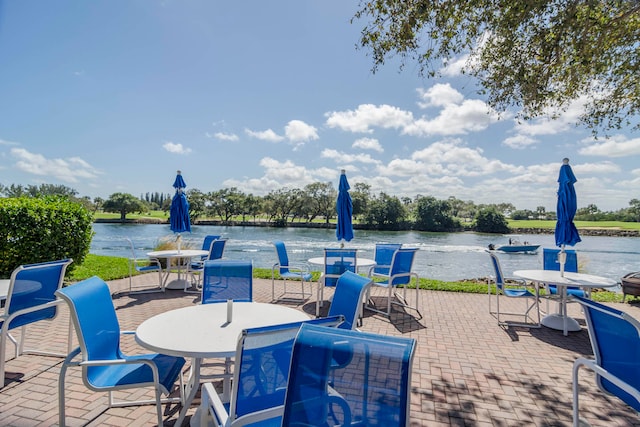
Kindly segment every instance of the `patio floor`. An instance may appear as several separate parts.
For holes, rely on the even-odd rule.
[[[561,332],[548,329],[502,328],[488,312],[487,295],[432,291],[419,291],[420,309],[424,317],[418,320],[413,311],[396,311],[390,320],[366,311],[362,330],[382,334],[412,337],[418,341],[413,367],[411,406],[411,426],[571,426],[571,374],[573,361],[578,357],[592,355],[588,334],[584,326],[584,319],[577,304],[569,304],[570,314],[577,318],[584,329],[564,337]],[[0,426],[50,426],[58,424],[57,383],[62,358],[25,355],[6,363],[6,386],[0,390]],[[106,409],[107,394],[90,392],[82,383],[79,368],[71,368],[67,375],[67,426],[154,426],[157,422],[154,405],[135,407]],[[133,330],[144,320],[161,312],[198,303],[199,294],[185,294],[180,290],[168,290],[164,293],[127,295],[128,279],[109,282],[122,330]],[[592,374],[582,369],[581,416],[593,426],[640,426],[640,417],[616,398],[606,396],[597,390]],[[65,306],[55,321],[29,326],[27,346],[65,352],[68,320],[68,311]],[[271,300],[271,282],[266,280],[254,280],[254,299],[263,303]],[[129,354],[146,352],[130,337],[123,338],[122,350]],[[165,407],[165,425],[173,425],[177,418],[179,406]],[[640,306],[633,304],[614,304],[619,308],[640,319]],[[311,300],[293,306],[311,315],[315,313],[315,301]],[[151,282],[157,275],[136,276],[136,283]],[[503,299],[505,309],[521,309],[522,300],[517,306]],[[153,395],[150,391],[134,390],[131,394],[138,398],[142,394]],[[187,413],[190,417],[196,410],[195,404]],[[116,396],[126,398],[130,393],[121,392]],[[410,302],[416,293],[409,292]],[[14,348],[9,346],[8,357]]]

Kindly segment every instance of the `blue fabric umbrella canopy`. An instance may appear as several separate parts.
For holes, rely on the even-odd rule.
[[[577,209],[577,199],[574,184],[577,180],[569,164],[569,159],[565,158],[561,167],[558,180],[559,183],[557,203],[557,221],[555,231],[556,246],[561,247],[561,252],[559,256],[559,261],[561,265],[561,272],[564,273],[564,260],[566,255],[564,252],[565,245],[573,246],[577,243],[581,241],[577,228],[573,222]]]
[[[352,241],[353,237],[352,214],[353,210],[352,201],[349,191],[350,187],[344,169],[341,173],[338,192],[337,203],[336,201],[337,219],[336,236],[338,240]]]
[[[174,233],[191,232],[189,210],[189,204],[185,195],[184,192],[186,185],[181,175],[181,171],[178,171],[173,186],[176,190],[176,192],[172,199],[170,211],[170,228]]]

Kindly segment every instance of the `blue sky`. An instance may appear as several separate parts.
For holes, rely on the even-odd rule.
[[[226,2],[209,0],[114,1],[0,1],[0,184],[55,184],[71,186],[82,196],[107,198],[111,193],[171,192],[176,170],[181,170],[188,187],[207,192],[230,186],[261,196],[272,190],[329,181],[337,188],[340,170],[346,169],[350,183],[366,182],[375,194],[381,191],[398,196],[432,195],[441,200],[450,196],[479,203],[512,202],[518,209],[542,207],[554,211],[558,172],[563,157],[569,157],[577,179],[578,207],[595,204],[602,210],[619,210],[638,197],[640,137],[626,130],[613,133],[611,138],[594,140],[589,130],[573,124],[580,111],[579,102],[558,120],[518,124],[510,113],[499,118],[476,92],[475,82],[450,67],[440,79],[421,78],[411,63],[401,72],[393,59],[373,75],[370,57],[356,47],[363,22],[349,23],[358,2],[339,0]]]

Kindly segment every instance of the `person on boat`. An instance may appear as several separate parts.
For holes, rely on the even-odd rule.
[[[489,244],[488,247],[488,249],[492,251],[496,249],[495,248],[494,244]]]

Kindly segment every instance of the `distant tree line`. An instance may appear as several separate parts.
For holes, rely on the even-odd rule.
[[[555,211],[549,213],[542,205],[533,210],[518,210],[512,203],[482,204],[461,200],[452,196],[445,200],[437,199],[433,196],[399,197],[382,192],[373,195],[369,184],[357,183],[351,189],[354,221],[362,227],[380,230],[413,230],[440,232],[471,230],[483,232],[505,233],[509,231],[507,218],[526,219],[555,220]],[[301,188],[283,188],[270,191],[265,197],[247,194],[234,187],[208,192],[192,189],[186,192],[189,203],[191,220],[212,219],[229,223],[233,221],[265,221],[281,228],[295,222],[301,223],[320,222],[328,224],[336,218],[336,205],[337,191],[330,182],[316,182]],[[130,213],[144,213],[153,210],[163,210],[169,213],[172,195],[164,193],[147,193],[138,197],[125,193],[114,193],[106,200],[99,198],[78,197],[74,189],[61,185],[43,184],[38,186],[0,185],[0,194],[6,197],[36,197],[48,195],[62,195],[83,205],[90,210],[119,213],[122,221]],[[632,199],[628,207],[615,212],[602,212],[593,204],[578,210],[575,220],[603,221],[601,220],[636,222],[640,221],[640,200]]]

